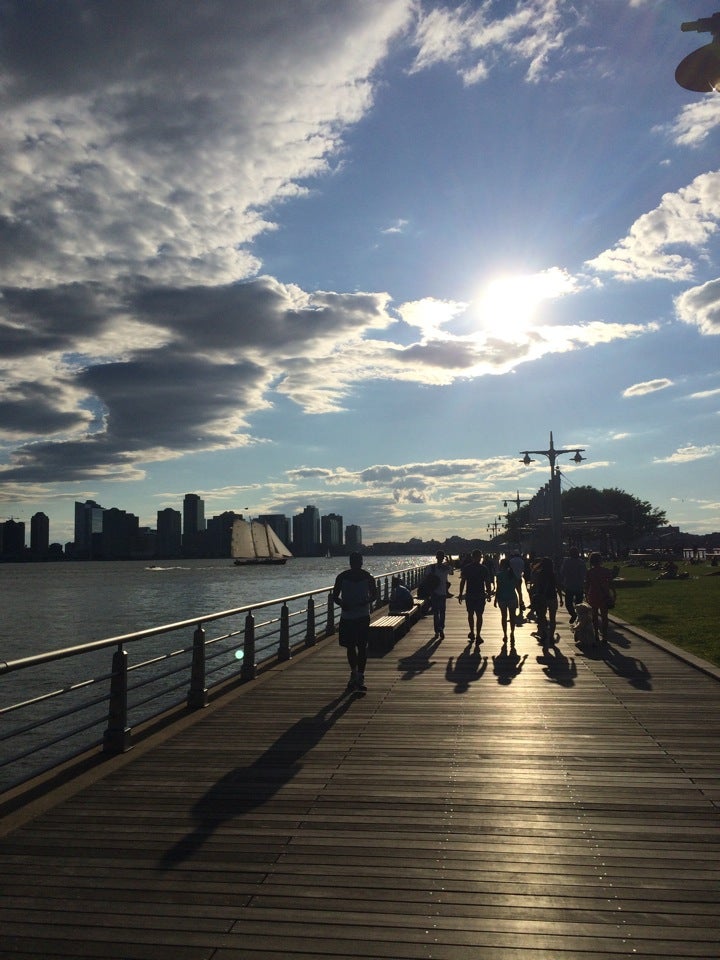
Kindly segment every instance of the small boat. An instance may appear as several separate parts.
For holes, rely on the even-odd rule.
[[[293,555],[269,525],[260,521],[235,520],[232,528],[231,555],[235,564],[239,566],[254,565],[278,565],[285,564]]]

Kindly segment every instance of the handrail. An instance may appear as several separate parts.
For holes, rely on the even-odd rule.
[[[304,592],[211,613],[168,624],[89,642],[10,661],[0,661],[0,675],[41,664],[89,652],[136,641],[190,627],[196,626],[232,616],[236,616],[261,609],[332,591],[333,584],[327,586]],[[410,567],[387,574],[376,576],[375,580],[387,580],[388,576],[396,576],[413,572],[425,568]],[[387,584],[385,600],[387,603]]]
[[[311,590],[236,607],[8,661],[0,661],[0,678],[11,673],[28,675],[28,682],[18,681],[12,688],[17,700],[13,703],[0,703],[0,716],[9,721],[0,734],[0,773],[5,774],[22,764],[22,773],[14,780],[0,779],[0,793],[91,749],[101,748],[104,754],[123,753],[132,746],[131,714],[136,724],[152,721],[168,710],[199,710],[209,703],[210,693],[230,681],[244,683],[255,678],[259,663],[264,668],[291,658],[299,647],[309,647],[335,633],[336,625],[331,585]],[[93,676],[78,677],[59,666],[60,662],[106,650],[114,649],[110,671],[99,663]],[[417,586],[427,566],[423,564],[374,576],[378,589],[376,609],[388,603],[390,577],[401,576],[411,588]],[[192,639],[168,650],[152,644],[140,661],[130,665],[127,649],[155,637],[169,636],[192,629]],[[206,636],[206,625],[231,618],[242,618],[237,626],[232,624],[217,636]],[[52,665],[52,675],[33,673],[33,668]],[[270,610],[270,615],[257,621],[256,612]],[[63,699],[76,697],[71,707]],[[327,602],[315,603],[322,594]],[[105,715],[97,713],[105,705]]]

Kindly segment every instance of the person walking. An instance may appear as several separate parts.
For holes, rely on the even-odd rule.
[[[434,635],[433,639],[444,640],[444,630],[446,614],[446,604],[450,586],[449,581],[452,574],[452,564],[447,561],[443,551],[437,551],[436,556],[436,563],[430,568],[429,575],[438,578],[430,594],[431,609],[433,613]]]
[[[523,577],[525,569],[525,562],[519,551],[515,550],[509,559],[509,564],[515,578],[518,603],[518,607],[521,613],[525,608],[525,604],[523,598],[522,587]]]
[[[578,547],[570,547],[568,556],[563,559],[560,571],[560,583],[564,592],[565,606],[570,618],[570,623],[573,624],[577,618],[575,604],[583,601],[587,566],[584,559],[579,554]]]
[[[544,646],[554,643],[558,602],[558,588],[552,559],[546,556],[538,559],[533,566],[530,589],[531,593],[531,603],[537,619],[537,636]]]
[[[514,633],[516,624],[516,614],[518,603],[516,579],[507,557],[503,557],[500,561],[496,576],[496,588],[494,605],[500,608],[502,629],[503,629],[503,642],[507,642],[507,627],[509,619],[511,646],[515,639]]]
[[[585,594],[592,611],[592,621],[596,641],[607,642],[608,628],[608,610],[610,605],[614,606],[616,599],[616,593],[612,583],[614,572],[602,565],[602,558],[600,553],[594,551],[589,558],[590,567],[587,573],[585,583]]]
[[[471,641],[476,640],[478,644],[482,642],[481,633],[485,603],[491,599],[492,583],[491,575],[483,560],[481,551],[477,549],[472,551],[470,561],[461,568],[458,602],[462,603],[464,596],[466,607],[469,630],[468,637]]]
[[[338,632],[339,645],[345,648],[350,669],[350,676],[347,686],[348,691],[357,690],[366,692],[365,675],[369,629],[372,606],[377,597],[377,588],[375,580],[370,573],[363,569],[363,558],[360,553],[354,552],[349,555],[349,568],[337,575],[332,594],[333,602],[341,607]]]

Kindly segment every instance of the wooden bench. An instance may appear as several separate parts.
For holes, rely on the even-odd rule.
[[[368,646],[370,651],[380,651],[384,652],[392,648],[397,639],[407,631],[409,624],[409,615],[404,613],[381,616],[370,623]]]

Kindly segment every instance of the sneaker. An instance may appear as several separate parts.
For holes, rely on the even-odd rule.
[[[367,691],[367,687],[365,681],[364,674],[358,674],[356,688],[360,691]]]
[[[346,692],[351,692],[357,689],[358,685],[358,680],[354,674],[350,676],[346,688]]]
[[[444,640],[445,636],[444,631],[440,631],[439,635],[439,639],[442,640]]]
[[[475,636],[473,632],[471,630],[468,634],[468,639],[473,640],[475,639]]]

